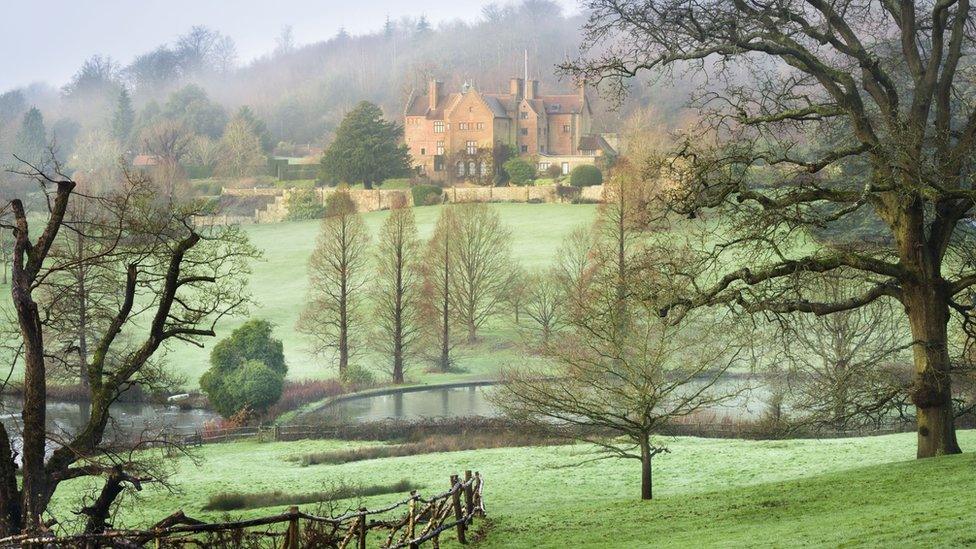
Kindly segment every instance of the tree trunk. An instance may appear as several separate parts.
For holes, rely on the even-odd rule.
[[[398,295],[396,300],[397,302],[396,306],[397,308],[394,321],[393,348],[393,380],[394,384],[401,384],[404,382],[403,367],[403,326],[402,295]],[[398,293],[402,293],[402,289],[398,289]]]
[[[648,436],[643,436],[640,442],[641,454],[641,500],[652,500],[652,455]]]
[[[905,308],[910,324],[913,337],[914,377],[911,389],[911,398],[916,407],[917,421],[917,458],[962,453],[956,438],[951,397],[950,360],[948,349],[947,325],[949,318],[947,290],[943,281],[905,287],[904,296]]]
[[[338,366],[340,379],[344,379],[347,370],[349,357],[348,338],[348,312],[347,275],[344,268],[340,280],[341,287],[340,292],[339,315],[339,323],[338,346],[339,362]]]
[[[25,343],[24,354],[25,371],[24,376],[23,435],[22,453],[23,473],[22,510],[25,529],[31,533],[39,530],[44,509],[43,502],[47,490],[44,466],[46,434],[46,374],[44,361],[42,329],[37,305],[31,297],[29,288],[23,288],[19,279],[12,289],[13,300],[17,311],[20,330]]]
[[[447,372],[450,366],[450,327],[449,323],[450,307],[450,250],[448,237],[445,234],[444,239],[443,273],[443,290],[441,302],[441,345],[440,368],[441,372]]]

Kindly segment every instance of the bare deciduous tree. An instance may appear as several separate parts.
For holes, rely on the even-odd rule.
[[[329,195],[326,206],[326,216],[323,221],[316,245],[309,262],[309,293],[306,306],[299,318],[297,326],[299,331],[309,336],[312,343],[312,352],[317,355],[331,354],[337,358],[340,377],[346,374],[351,354],[358,348],[354,340],[360,336],[362,295],[367,281],[367,271],[369,259],[369,238],[366,227],[348,193],[339,191]]]
[[[961,452],[955,434],[952,400],[952,367],[947,327],[951,314],[969,315],[971,307],[960,300],[976,282],[976,265],[959,259],[958,248],[973,245],[960,233],[976,202],[971,170],[976,137],[976,110],[971,103],[972,77],[966,67],[973,52],[972,9],[968,1],[868,2],[862,0],[759,2],[709,0],[590,0],[586,42],[593,55],[563,67],[591,82],[609,83],[621,90],[627,79],[646,71],[686,70],[708,75],[710,84],[695,97],[703,122],[698,131],[689,131],[681,155],[687,175],[672,205],[679,214],[724,219],[731,229],[716,248],[727,259],[694,277],[696,291],[663,310],[672,313],[702,305],[733,303],[748,310],[825,315],[858,308],[882,299],[893,299],[904,308],[913,344],[914,373],[910,397],[917,410],[917,457]],[[876,221],[879,234],[869,243],[854,241],[807,251],[796,245],[799,231],[854,219]],[[820,301],[794,283],[841,268],[859,271],[873,283],[859,294],[840,301]],[[716,273],[733,258],[749,257],[747,266]]]
[[[496,314],[507,289],[512,270],[510,232],[502,224],[497,212],[485,204],[472,203],[455,206],[454,230],[450,242],[452,257],[451,286],[450,297],[452,304],[451,308],[458,321],[466,330],[468,343],[477,341],[477,331],[490,317]]]
[[[667,448],[651,439],[667,422],[723,403],[734,395],[718,385],[725,372],[739,360],[737,342],[727,322],[696,309],[677,326],[659,314],[658,304],[640,298],[627,281],[639,265],[643,277],[657,278],[659,296],[667,282],[663,273],[656,272],[639,242],[640,232],[630,222],[629,208],[615,209],[607,207],[598,223],[610,238],[597,239],[584,267],[566,272],[569,277],[581,276],[587,280],[564,280],[564,287],[582,288],[581,297],[566,318],[566,329],[552,336],[552,341],[543,348],[555,365],[540,368],[524,367],[505,372],[505,382],[492,399],[505,411],[516,418],[545,426],[572,426],[566,432],[579,439],[596,444],[610,456],[638,459],[641,463],[641,499],[652,498],[652,459]]]
[[[27,164],[21,173],[33,179],[48,198],[49,214],[36,238],[30,235],[30,219],[21,200],[13,198],[6,207],[14,222],[2,228],[14,231],[14,245],[11,292],[21,339],[24,396],[20,437],[22,450],[19,484],[17,460],[11,433],[0,424],[0,535],[42,530],[42,518],[61,482],[82,477],[106,477],[100,500],[109,504],[119,495],[119,487],[143,482],[122,464],[109,471],[102,464],[114,447],[104,443],[112,403],[130,386],[153,383],[161,378],[162,365],[155,355],[168,340],[200,345],[204,337],[213,337],[216,324],[226,316],[245,311],[249,299],[245,291],[249,260],[257,255],[242,233],[236,228],[196,228],[194,218],[209,211],[194,204],[177,205],[159,200],[149,181],[129,174],[123,188],[99,200],[112,219],[97,230],[66,216],[71,201],[90,198],[74,194],[75,182],[63,175],[56,160],[51,173]],[[53,336],[47,315],[57,311],[42,309],[36,298],[40,286],[77,266],[79,262],[114,266],[124,282],[114,315],[91,341],[92,352],[85,366],[89,382],[90,409],[84,425],[75,433],[56,433],[46,430],[47,342]],[[60,256],[50,253],[60,240],[78,234],[85,233],[87,254]],[[104,524],[110,505],[80,510],[97,524]]]
[[[453,362],[451,352],[454,346],[454,340],[452,336],[453,318],[451,293],[454,254],[451,242],[456,220],[453,206],[447,205],[442,207],[431,238],[428,242],[423,266],[424,286],[422,307],[425,311],[424,317],[429,330],[437,342],[438,352],[436,363],[440,372],[447,372],[451,367]]]
[[[891,303],[879,302],[821,317],[810,315],[796,314],[780,320],[777,336],[782,350],[785,382],[783,403],[789,410],[791,423],[842,430],[866,426],[879,427],[892,420],[899,420],[909,414],[908,387],[911,375],[908,357],[903,354],[912,346],[904,328],[898,325],[898,313]],[[841,301],[857,294],[862,285],[837,271],[810,283],[821,287],[819,294],[825,299]]]
[[[394,383],[403,383],[407,357],[414,351],[414,346],[420,333],[420,295],[422,288],[422,276],[420,272],[421,249],[412,209],[407,206],[392,210],[380,231],[376,259],[377,272],[372,290],[374,310],[379,335],[375,343],[391,360],[391,372]]]
[[[550,338],[562,325],[564,318],[564,306],[565,299],[560,282],[554,271],[550,269],[542,272],[530,274],[525,282],[524,313],[533,321],[533,330],[540,345],[544,348],[549,344]]]

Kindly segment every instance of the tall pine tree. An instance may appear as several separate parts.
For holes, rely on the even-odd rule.
[[[127,143],[131,134],[134,125],[135,115],[130,95],[125,87],[122,87],[112,121],[112,129],[113,137],[121,143]]]

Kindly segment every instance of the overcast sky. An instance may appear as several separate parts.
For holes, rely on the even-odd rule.
[[[476,19],[486,0],[26,0],[1,0],[4,6],[0,27],[0,91],[42,80],[61,87],[86,58],[94,54],[108,55],[125,65],[136,55],[170,42],[194,25],[206,25],[232,37],[236,44],[240,61],[246,61],[273,50],[276,37],[284,26],[291,25],[297,45],[328,39],[342,26],[353,35],[379,29],[388,14],[393,20],[405,15],[415,16],[426,15],[433,24],[450,19]],[[576,9],[577,0],[556,0],[569,11]]]

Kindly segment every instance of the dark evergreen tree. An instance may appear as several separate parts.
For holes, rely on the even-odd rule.
[[[384,120],[380,108],[364,100],[345,116],[337,130],[335,138],[326,150],[322,160],[322,177],[331,184],[343,182],[353,184],[362,182],[365,189],[371,189],[374,184],[380,184],[387,178],[407,176],[410,169],[410,157],[407,147],[399,142],[403,128],[394,122]]]
[[[112,121],[112,132],[114,137],[121,143],[127,143],[133,129],[135,119],[135,115],[130,95],[125,87],[122,87]]]
[[[35,165],[39,165],[46,155],[47,141],[47,134],[42,113],[35,107],[31,107],[25,114],[19,131],[16,137],[15,154],[23,160]]]

